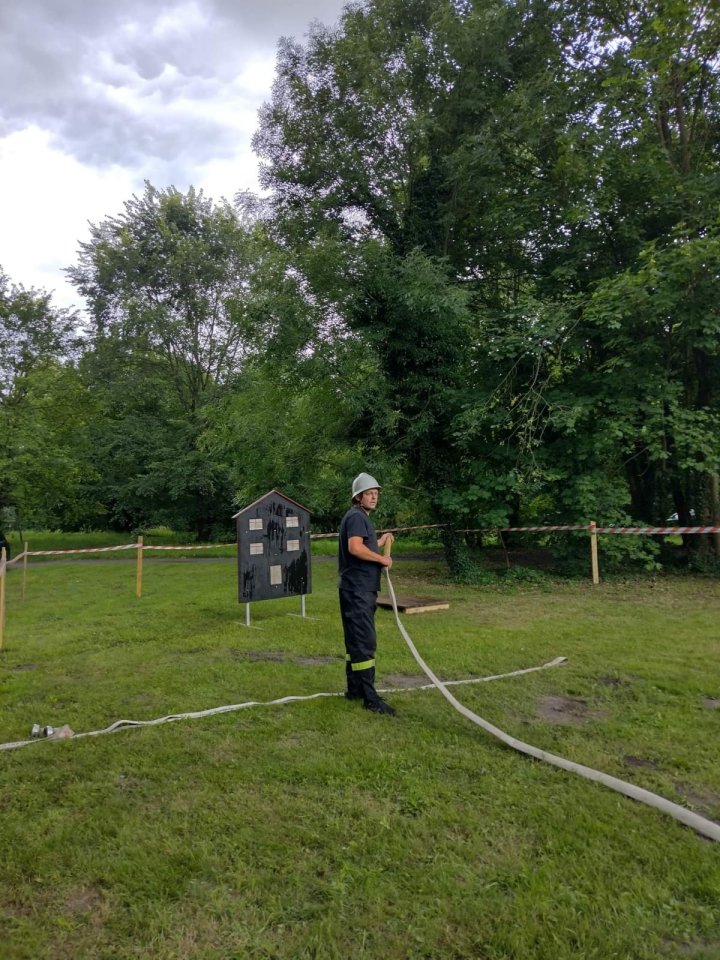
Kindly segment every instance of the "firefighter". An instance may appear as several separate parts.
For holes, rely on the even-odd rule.
[[[392,567],[392,559],[377,549],[394,540],[392,534],[386,533],[378,540],[370,516],[377,506],[381,485],[368,473],[361,473],[354,480],[352,486],[352,506],[341,522],[339,537],[339,600],[345,640],[347,691],[345,695],[348,700],[362,700],[365,708],[373,712],[393,716],[396,711],[376,693],[374,682],[376,642],[375,621],[376,600],[380,585],[381,567]]]

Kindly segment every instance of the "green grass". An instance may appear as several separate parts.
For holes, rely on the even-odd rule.
[[[270,707],[0,753],[0,956],[5,960],[245,958],[381,958],[385,960],[538,960],[720,958],[720,848],[659,813],[598,786],[510,751],[456,714],[435,691],[393,694],[397,719],[375,717],[338,697]],[[449,598],[450,611],[405,619],[410,633],[429,663],[445,678],[501,673],[567,655],[568,665],[522,677],[455,689],[460,699],[480,715],[525,741],[631,781],[719,820],[718,712],[704,702],[720,698],[720,583],[687,577],[613,584],[552,583],[539,587],[451,585],[441,560],[398,559],[393,569],[396,591]],[[286,615],[299,609],[297,598],[252,605],[253,629],[243,627],[232,563],[147,562],[143,600],[135,600],[132,564],[31,565],[25,605],[19,603],[20,570],[10,571],[5,649],[0,658],[0,741],[26,739],[33,722],[95,731],[118,719],[146,719],[225,704],[342,689],[343,663],[333,561],[317,560],[306,622]],[[378,613],[379,678],[418,672],[388,613]],[[562,726],[540,718],[543,697],[576,697],[574,721]]]

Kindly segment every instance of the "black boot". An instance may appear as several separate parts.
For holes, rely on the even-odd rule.
[[[370,711],[383,715],[392,716],[396,716],[396,710],[389,704],[381,698],[378,697],[377,700],[371,701],[365,700],[363,704],[364,708]]]
[[[379,697],[374,687],[375,671],[374,666],[367,669],[354,672],[361,686],[364,708],[376,713],[388,715],[395,715],[396,710]]]

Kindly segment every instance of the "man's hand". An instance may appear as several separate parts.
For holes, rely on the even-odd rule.
[[[353,536],[348,539],[348,550],[350,554],[360,559],[377,563],[388,568],[392,566],[392,558],[375,552],[367,547],[363,541],[362,537],[357,537]]]
[[[392,566],[391,549],[392,545],[394,542],[394,537],[392,533],[387,532],[378,540],[378,546],[384,548],[382,560],[382,565],[388,569]]]

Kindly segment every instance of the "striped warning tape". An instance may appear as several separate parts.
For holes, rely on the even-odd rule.
[[[665,535],[672,534],[701,534],[720,533],[720,526],[695,526],[693,527],[600,527],[596,528],[596,533],[615,534],[644,535],[650,535],[661,534]]]
[[[179,550],[199,550],[231,547],[235,548],[238,543],[231,543],[227,544],[214,544],[183,546],[164,546],[143,544],[143,551],[152,550],[176,551]]]
[[[707,534],[720,532],[719,526],[673,527],[595,527],[589,523],[584,525],[544,525],[509,527],[462,529],[455,532],[459,533],[504,532],[570,531],[590,531],[600,534],[651,535],[660,534],[666,535],[675,534]]]
[[[38,556],[61,555],[95,553],[103,552],[120,551],[132,549],[137,549],[137,543],[132,543],[123,545],[106,547],[92,548],[83,548],[62,550],[28,551],[26,556]]]
[[[590,530],[590,525],[585,524],[583,525],[542,525],[510,527],[479,528],[461,529],[454,531],[458,533],[485,533],[498,532],[547,531],[562,531],[566,530],[575,531],[585,531]]]
[[[510,527],[476,528],[457,529],[455,533],[536,532],[579,531],[593,531],[599,534],[624,535],[696,535],[720,533],[720,526],[616,527],[618,526],[596,527],[588,524],[534,525]],[[25,557],[40,556],[73,555],[134,550],[138,549],[138,543],[122,545],[92,548],[82,548],[59,550],[29,551],[18,555],[9,561],[5,561],[6,566],[13,565]],[[236,543],[213,544],[177,546],[142,544],[143,551],[189,551],[236,547]],[[447,525],[441,524],[426,524],[413,526],[382,529],[379,533],[399,533],[430,529],[441,529]],[[337,532],[322,534],[310,534],[310,540],[336,539],[340,536]]]
[[[380,534],[388,533],[409,532],[418,530],[433,529],[440,529],[446,527],[446,524],[428,524],[424,525],[419,525],[403,527],[389,528],[384,528],[377,531]],[[323,534],[311,534],[310,538],[311,540],[335,538],[339,538],[339,532]]]

